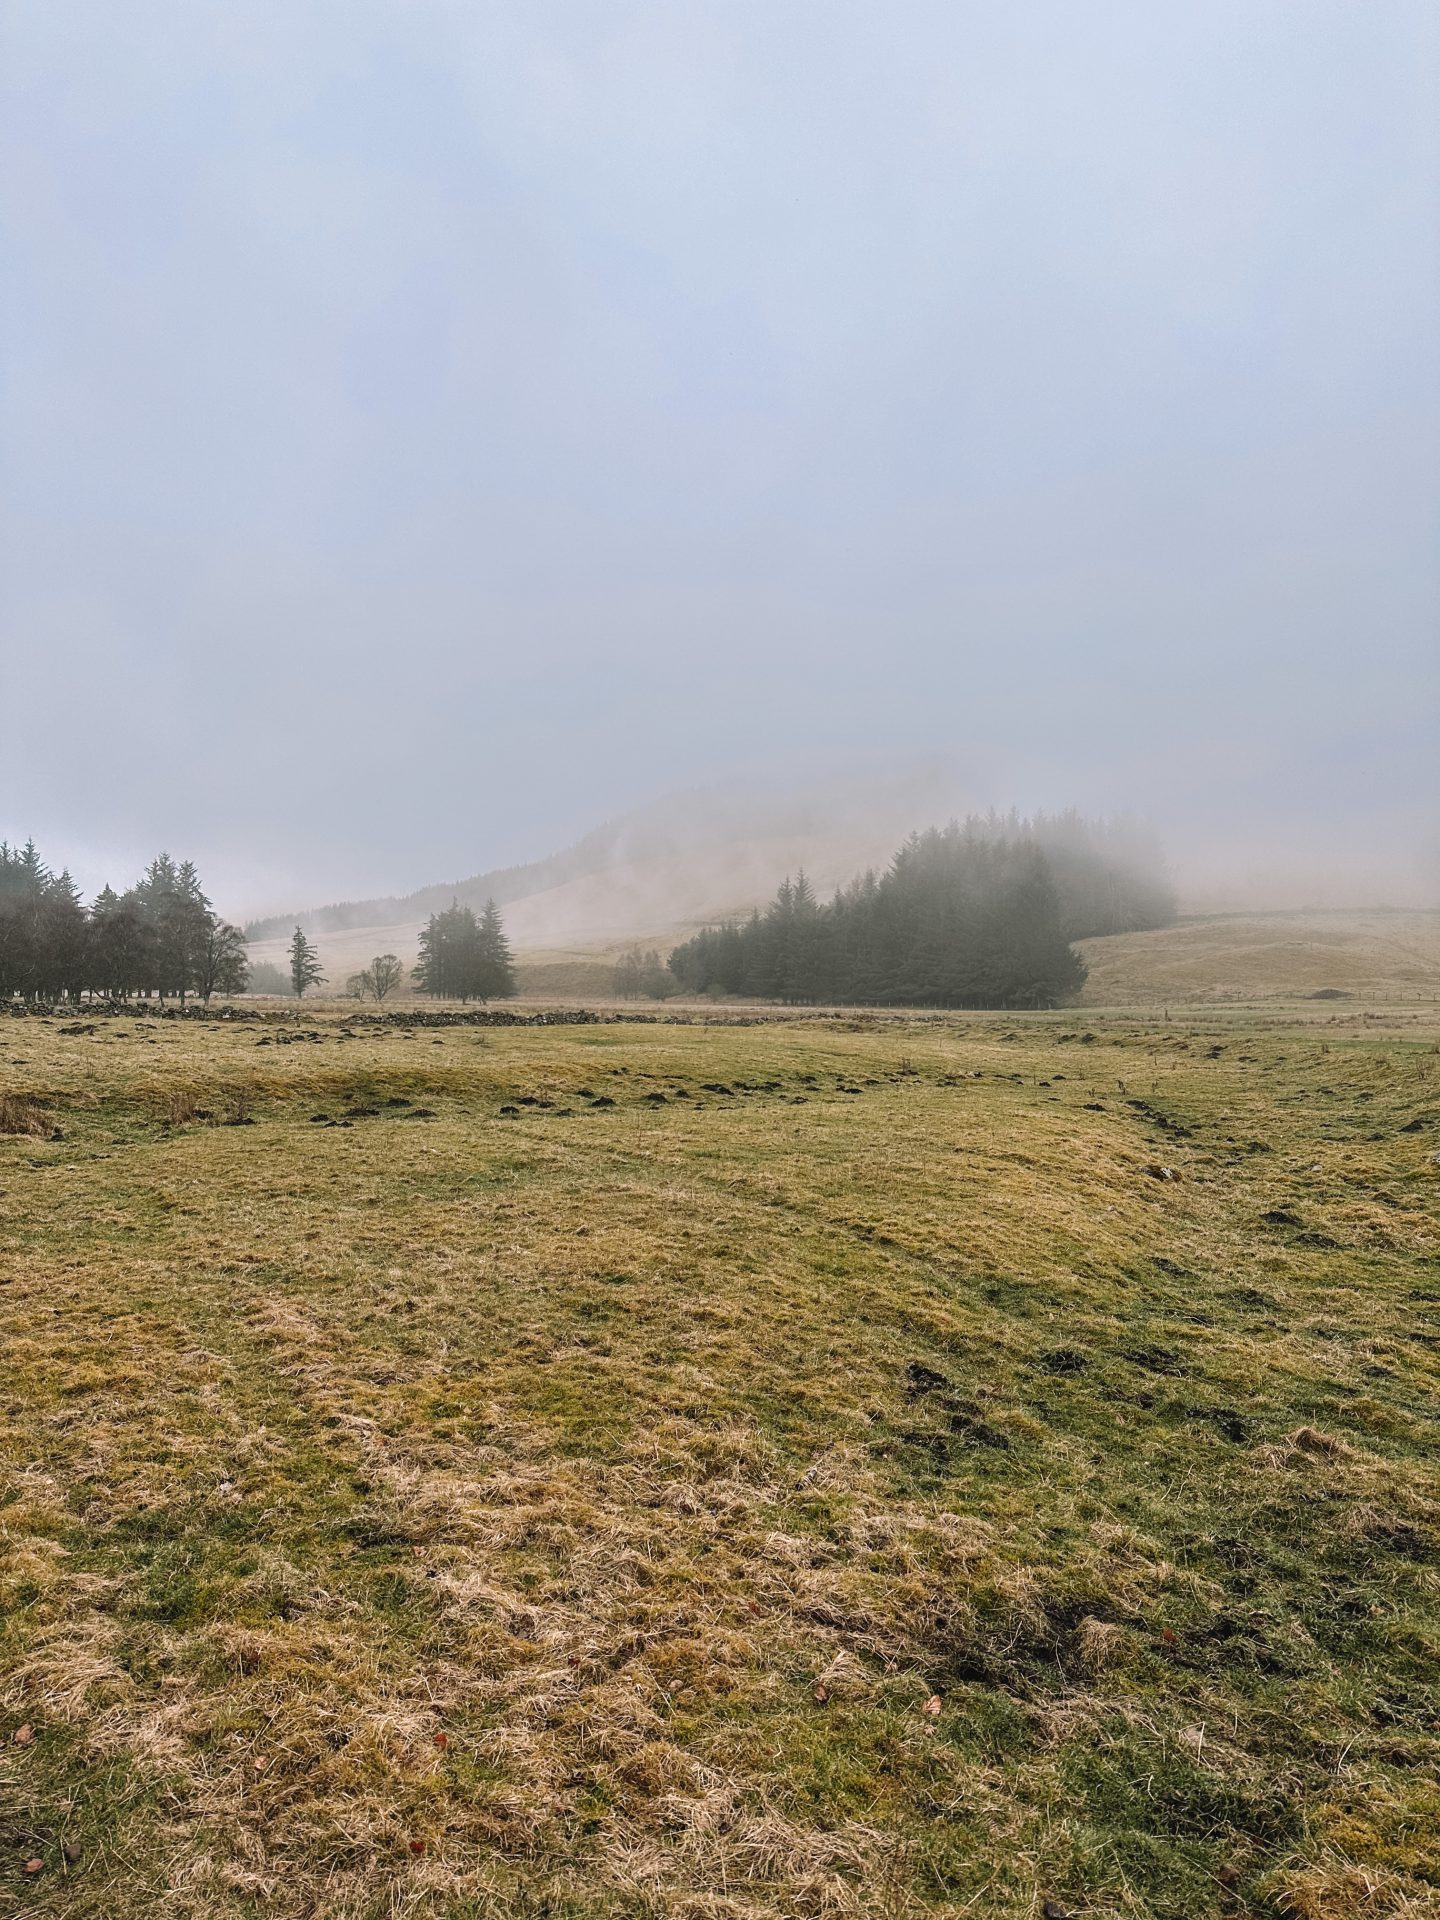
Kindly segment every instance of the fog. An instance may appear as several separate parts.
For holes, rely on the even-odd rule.
[[[822,900],[869,868],[882,871],[904,838],[921,823],[963,813],[966,799],[942,762],[912,764],[901,774],[853,766],[844,779],[807,778],[800,788],[730,781],[664,797],[604,823],[570,847],[537,863],[451,878],[405,897],[368,898],[259,919],[249,927],[251,956],[282,961],[296,919],[321,941],[327,957],[351,970],[369,961],[377,940],[411,964],[422,923],[457,899],[479,912],[490,897],[503,906],[508,934],[525,952],[574,953],[652,943],[661,946],[707,922],[744,916],[753,905],[770,900],[782,878],[803,871]]]
[[[1428,0],[844,5],[716,5],[150,4],[30,0],[0,15],[0,160],[6,263],[0,690],[0,837],[33,836],[87,888],[125,880],[161,845],[192,858],[233,917],[414,887],[542,856],[628,810],[723,783],[754,793],[886,789],[922,762],[962,804],[1131,811],[1165,839],[1187,904],[1440,903],[1440,17]]]

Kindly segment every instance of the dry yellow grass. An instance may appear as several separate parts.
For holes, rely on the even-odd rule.
[[[1209,915],[1150,933],[1119,935],[1079,943],[1090,973],[1082,999],[1089,1006],[1157,1005],[1302,999],[1327,990],[1373,1002],[1440,1002],[1440,912],[1333,912]]]
[[[73,1917],[531,1916],[1026,1915],[1410,1915],[1433,1911],[1440,1866],[1434,1385],[1440,1337],[1440,1064],[1433,1023],[1318,1011],[1312,1020],[996,1017],[399,1031],[329,1010],[251,1024],[101,1018],[88,1036],[31,1018],[0,1025],[1,1088],[59,1131],[0,1138],[0,1554],[0,1904]]]

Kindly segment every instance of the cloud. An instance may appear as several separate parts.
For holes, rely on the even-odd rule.
[[[1440,428],[1436,15],[1417,0],[1287,6],[911,7],[900,21],[859,5],[247,6],[244,10],[52,3],[10,8],[0,104],[0,181],[13,291],[4,328],[4,583],[0,593],[0,825],[108,872],[163,842],[194,855],[233,909],[400,887],[533,854],[654,793],[726,776],[945,751],[983,769],[996,801],[1140,806],[1180,846],[1235,859],[1309,835],[1422,843],[1437,819]]]

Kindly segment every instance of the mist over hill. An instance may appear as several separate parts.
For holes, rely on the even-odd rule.
[[[504,908],[515,939],[527,947],[599,945],[672,932],[746,910],[769,897],[785,875],[804,868],[819,893],[828,894],[869,866],[884,864],[907,833],[972,803],[954,778],[933,765],[893,774],[819,783],[791,793],[730,783],[667,796],[604,823],[569,846],[532,862],[481,871],[457,880],[424,885],[409,893],[334,903],[255,919],[244,929],[253,946],[287,936],[297,923],[315,938],[391,929],[410,938],[428,916],[455,901],[478,909],[491,897]]]
[[[1176,906],[1158,844],[1136,822],[1088,822],[1075,815],[983,815],[956,790],[959,783],[936,766],[920,766],[887,777],[867,776],[781,794],[738,783],[671,796],[607,823],[550,857],[396,895],[341,903],[253,923],[248,930],[251,960],[284,967],[284,948],[297,922],[320,946],[330,980],[344,978],[382,951],[413,965],[425,920],[456,902],[479,912],[492,897],[503,910],[512,945],[532,963],[593,963],[638,943],[661,950],[682,945],[702,930],[743,920],[774,897],[782,882],[804,874],[809,896],[823,905],[869,876],[888,875],[914,833],[963,816],[983,838],[1029,839],[1054,861],[1060,928],[1069,939],[1166,923]]]
[[[513,946],[531,962],[562,963],[613,956],[635,943],[667,949],[707,926],[742,917],[771,900],[782,880],[803,870],[821,901],[871,868],[882,873],[910,832],[986,810],[993,795],[967,782],[952,760],[936,758],[901,769],[860,764],[848,778],[831,774],[785,789],[771,779],[740,779],[667,795],[603,823],[553,854],[391,894],[311,906],[253,921],[246,928],[251,959],[284,965],[284,946],[297,922],[319,944],[330,979],[342,979],[385,951],[413,965],[420,930],[429,916],[456,901],[479,912],[490,897],[500,905]],[[1418,864],[1411,879],[1395,856],[1410,843],[1398,827],[1392,846],[1362,848],[1330,840],[1323,850],[1288,844],[1266,860],[1263,829],[1257,822],[1248,871],[1239,848],[1206,843],[1192,831],[1164,829],[1166,863],[1184,913],[1241,913],[1333,909],[1349,912],[1424,908],[1437,898]],[[1077,922],[1074,938],[1121,930]],[[1125,823],[1120,835],[1145,842],[1143,824]],[[1154,867],[1154,845],[1131,864]]]

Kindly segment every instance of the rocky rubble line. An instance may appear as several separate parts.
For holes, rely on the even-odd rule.
[[[526,1014],[492,1007],[459,1010],[347,1011],[341,1018],[348,1027],[436,1028],[441,1027],[521,1027],[660,1022],[662,1016],[645,1013],[597,1012],[586,1009],[560,1009]],[[278,1009],[265,1008],[185,1006],[114,1002],[84,1004],[84,1020],[66,1021],[59,1031],[70,1033],[94,1032],[94,1022],[116,1018],[143,1021],[183,1021],[216,1024],[314,1024],[314,1008]],[[16,1018],[37,1018],[49,1024],[64,1017],[61,1009],[0,1002],[0,1009]]]
[[[60,1008],[0,1000],[0,1015],[52,1024],[63,1021],[58,1031],[75,1035],[94,1031],[97,1021],[126,1018],[139,1022],[179,1021],[206,1024],[313,1025],[317,1017],[339,1022],[342,1029],[372,1028],[399,1029],[560,1027],[611,1024],[750,1027],[785,1021],[844,1019],[856,1028],[897,1017],[912,1025],[940,1024],[946,1015],[925,1009],[866,1009],[862,1011],[814,1005],[769,1007],[759,1013],[724,1010],[653,1012],[564,1008],[525,1013],[503,1008],[361,1010],[338,1012],[329,1006],[319,1015],[313,1007],[253,1008],[226,1004],[218,1007],[161,1005],[151,1002],[85,1002],[83,1008]]]

